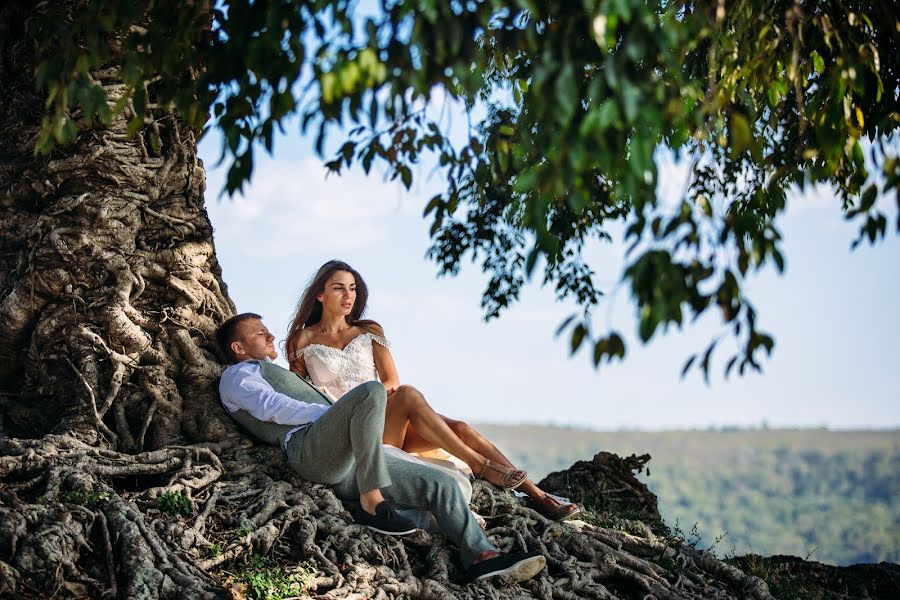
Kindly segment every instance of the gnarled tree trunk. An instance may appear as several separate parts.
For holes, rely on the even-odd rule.
[[[214,327],[233,312],[215,255],[210,224],[204,208],[205,172],[196,152],[196,134],[171,113],[161,113],[145,128],[162,142],[154,148],[145,135],[126,136],[127,110],[107,127],[97,123],[80,131],[76,142],[40,157],[34,151],[45,100],[35,91],[34,70],[46,50],[42,40],[32,38],[28,3],[16,2],[0,7],[0,18],[21,35],[0,38],[0,368],[2,508],[0,590],[41,595],[58,592],[62,583],[87,582],[95,589],[116,589],[116,578],[125,583],[123,597],[152,596],[183,584],[200,590],[216,590],[211,578],[187,562],[160,565],[167,558],[139,509],[120,498],[119,491],[138,487],[150,499],[158,489],[182,490],[189,497],[222,474],[218,458],[209,450],[171,446],[188,442],[236,439],[234,428],[218,406],[214,384],[221,370],[213,342]],[[94,74],[114,104],[124,93],[115,62]],[[100,574],[79,564],[80,556],[108,554],[111,573]]]
[[[211,227],[204,208],[205,173],[196,153],[196,133],[184,126],[174,114],[161,114],[145,131],[158,134],[161,143],[156,151],[143,135],[126,137],[127,111],[107,127],[97,125],[81,132],[76,143],[53,151],[49,156],[34,156],[34,146],[42,116],[43,99],[35,93],[33,75],[41,43],[28,37],[23,27],[22,38],[1,40],[3,109],[0,120],[0,372],[5,431],[29,437],[61,431],[115,449],[133,452],[193,439],[219,439],[228,429],[214,408],[216,402],[213,381],[220,372],[211,337],[217,324],[234,312],[215,257]],[[95,74],[114,103],[123,93],[115,64]]]

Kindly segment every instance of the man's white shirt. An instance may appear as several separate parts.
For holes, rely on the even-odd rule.
[[[232,413],[242,409],[261,421],[287,425],[305,425],[317,421],[330,407],[325,405],[300,401],[277,391],[262,377],[259,363],[246,361],[229,366],[223,373],[219,385],[220,396],[226,409]]]

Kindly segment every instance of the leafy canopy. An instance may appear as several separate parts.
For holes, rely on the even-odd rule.
[[[738,345],[725,370],[759,368],[759,354],[770,352],[775,341],[756,327],[756,311],[744,292],[745,277],[768,263],[784,270],[778,222],[791,188],[824,182],[836,189],[844,216],[860,224],[859,240],[875,244],[890,229],[882,198],[898,197],[898,16],[881,0],[837,1],[704,1],[589,0],[564,2],[410,0],[381,2],[380,9],[366,13],[353,1],[223,0],[215,4],[169,0],[81,1],[38,4],[28,22],[47,42],[47,57],[35,71],[36,84],[47,93],[47,113],[39,150],[76,137],[76,119],[107,121],[124,110],[134,133],[146,129],[155,148],[152,123],[174,111],[198,128],[219,128],[223,134],[223,158],[230,162],[226,190],[237,191],[252,174],[254,153],[260,144],[271,152],[274,136],[294,116],[314,135],[320,155],[329,134],[345,138],[328,166],[337,172],[358,163],[368,172],[376,162],[409,188],[415,163],[433,156],[446,180],[445,190],[426,203],[433,241],[430,254],[441,272],[455,274],[469,255],[491,276],[482,301],[488,319],[518,299],[524,281],[539,267],[560,298],[573,298],[583,309],[560,327],[570,331],[572,352],[589,342],[596,365],[626,355],[620,332],[590,333],[591,312],[603,296],[581,251],[590,240],[610,240],[617,230],[631,243],[622,275],[636,302],[639,336],[645,343],[659,331],[717,308]],[[690,161],[691,176],[675,208],[656,199],[656,153],[667,148]],[[474,120],[464,140],[457,139],[425,109],[439,97],[458,101]],[[97,73],[120,57],[127,94],[115,104],[108,103]],[[707,374],[717,340],[687,361]]]

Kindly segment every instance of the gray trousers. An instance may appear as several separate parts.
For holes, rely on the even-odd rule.
[[[346,394],[311,425],[294,433],[288,442],[286,449],[289,464],[302,478],[314,483],[335,484],[349,478],[354,480],[359,494],[391,485],[391,480],[382,450],[382,442],[386,404],[386,393],[382,383],[371,381],[356,387]]]
[[[382,443],[386,402],[384,386],[375,381],[365,383],[349,391],[313,424],[293,434],[287,444],[288,463],[302,478],[312,482],[334,485],[334,492],[342,499],[358,501],[360,493],[380,488],[385,498],[396,508],[415,508],[430,511],[444,535],[459,548],[462,566],[467,569],[479,553],[497,549],[488,539],[469,509],[467,501],[453,478],[435,468],[384,455]]]
[[[463,567],[468,568],[479,554],[485,551],[497,549],[489,540],[474,517],[463,494],[455,480],[449,475],[429,466],[411,462],[389,455],[384,457],[393,483],[382,489],[383,496],[396,508],[414,508],[430,511],[443,534],[460,549],[460,559]],[[335,485],[334,490],[338,497],[354,501],[359,495],[359,489],[351,476]]]

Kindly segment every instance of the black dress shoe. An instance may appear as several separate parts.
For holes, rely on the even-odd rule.
[[[383,501],[376,506],[374,515],[367,512],[358,504],[353,511],[353,517],[356,522],[382,534],[398,536],[410,534],[416,531],[417,527],[412,521],[395,513],[386,501]]]
[[[505,575],[509,576],[516,582],[526,581],[532,578],[542,570],[546,564],[546,558],[539,552],[530,552],[526,553],[512,553],[504,554],[472,564],[465,573],[466,582],[473,582],[495,576]]]

